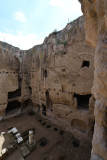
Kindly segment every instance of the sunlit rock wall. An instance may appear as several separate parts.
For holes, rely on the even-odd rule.
[[[25,101],[28,100],[29,100],[31,96],[31,92],[30,81],[29,71],[28,68],[29,66],[26,67],[23,59],[26,54],[26,51],[22,51],[18,48],[12,46],[6,43],[0,42],[0,81],[0,120],[1,120],[6,117],[12,115],[9,113],[17,114],[23,107],[24,102],[29,103]],[[8,115],[7,113],[8,111]],[[27,59],[27,56],[26,57]],[[28,64],[28,61],[27,62]]]
[[[18,74],[20,66],[19,61],[17,57],[17,53],[15,56],[14,52],[15,53],[18,51],[17,48],[11,47],[13,46],[8,45],[5,43],[0,42],[0,58],[1,56],[0,61],[0,119],[2,119],[2,118],[5,114],[5,110],[7,106],[8,100],[8,92],[12,91],[16,91],[14,90],[18,89]]]
[[[53,122],[64,129],[69,131],[73,133],[80,139],[89,141],[92,137],[93,133],[94,119],[94,105],[95,101],[94,97],[91,92],[93,84],[94,70],[94,49],[90,47],[86,44],[85,39],[84,19],[85,18],[81,17],[76,20],[70,23],[62,30],[58,32],[55,31],[45,38],[43,44],[34,47],[26,51],[22,51],[14,47],[9,49],[10,45],[3,46],[5,45],[2,42],[1,53],[1,57],[5,59],[1,60],[2,64],[1,67],[1,72],[3,72],[1,75],[1,83],[0,87],[2,87],[1,105],[1,115],[5,117],[6,114],[13,105],[13,109],[14,108],[16,101],[20,102],[20,112],[23,108],[27,109],[28,102],[31,106],[31,100],[33,103],[33,109],[40,114]],[[4,71],[9,73],[4,73]],[[3,100],[3,106],[2,104]]]
[[[79,18],[71,23],[70,23],[62,30],[58,32],[53,32],[45,39],[43,44],[34,47],[28,51],[29,60],[31,60],[31,67],[30,71],[31,77],[32,99],[34,106],[34,110],[45,116],[53,122],[67,130],[71,131],[80,138],[88,140],[92,138],[94,121],[93,111],[94,109],[94,98],[91,93],[91,89],[93,84],[94,62],[94,50],[85,43],[84,20],[83,16]]]

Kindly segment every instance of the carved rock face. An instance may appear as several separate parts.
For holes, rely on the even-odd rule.
[[[90,43],[90,45],[95,47],[96,48],[95,61],[94,60],[95,68],[95,74],[93,91],[95,95],[96,98],[98,99],[102,97],[105,99],[107,98],[107,91],[105,88],[106,85],[107,87],[107,73],[106,75],[107,67],[106,59],[107,47],[107,0],[82,0],[80,1],[82,5],[82,10],[84,14],[85,18],[85,28],[86,36],[85,38],[88,43]]]
[[[81,7],[85,17],[85,27],[86,37],[86,41],[92,45],[92,46],[96,47],[97,39],[99,34],[103,34],[106,31],[107,27],[107,1],[105,0],[79,0],[81,4]]]
[[[95,69],[94,74],[94,79],[93,92],[95,96],[96,100],[95,111],[94,110],[95,120],[95,126],[93,140],[93,146],[91,159],[94,160],[102,160],[102,159],[106,160],[107,158],[107,111],[107,0],[80,0],[80,1],[85,18],[85,27],[86,37],[86,41],[96,48],[94,62]]]

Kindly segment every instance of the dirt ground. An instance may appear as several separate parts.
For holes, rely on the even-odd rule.
[[[30,154],[27,158],[26,156],[26,160],[88,160],[90,159],[91,149],[91,144],[89,144],[85,142],[80,141],[72,135],[73,134],[60,130],[62,129],[56,126],[46,119],[36,114],[32,115],[32,116],[27,113],[26,114],[22,114],[21,116],[11,118],[7,120],[0,122],[0,132],[4,132],[3,131],[7,132],[9,127],[15,127],[20,131],[18,132],[22,133],[29,129],[34,128],[35,128],[35,133],[36,147],[34,151],[30,153]],[[21,160],[20,156],[21,154],[21,152],[18,147],[13,153],[12,151],[11,155],[5,160]],[[42,146],[38,141],[43,137],[47,140],[47,144]],[[3,149],[5,146],[6,142],[4,140],[4,144],[2,144],[1,148]]]

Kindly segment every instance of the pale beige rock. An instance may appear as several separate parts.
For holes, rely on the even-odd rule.
[[[26,111],[28,106],[32,107],[32,101],[33,103],[33,109],[37,112],[43,116],[45,116],[54,123],[66,130],[67,130],[75,134],[78,138],[83,140],[90,141],[92,137],[93,133],[94,118],[93,114],[94,106],[94,99],[91,93],[91,89],[93,84],[94,70],[94,49],[88,46],[85,42],[84,17],[81,17],[76,20],[70,23],[61,31],[52,33],[44,40],[43,44],[34,47],[26,51],[22,51],[17,48],[13,47],[9,49],[10,46],[3,43],[1,43],[1,57],[3,57],[4,53],[7,54],[4,66],[5,74],[1,69],[2,74],[0,81],[0,85],[2,92],[0,99],[1,107],[1,116],[7,117],[7,111],[14,101],[20,102],[21,103],[19,108],[17,108],[17,111],[12,111],[13,116],[14,115],[24,110]],[[20,95],[14,97],[10,97],[15,95],[17,90],[21,89]],[[11,72],[8,65],[11,64]],[[16,104],[16,102],[13,106],[13,109]],[[9,74],[6,74],[7,70]],[[8,95],[9,92],[10,98]]]
[[[87,41],[93,46],[96,48],[94,62],[95,68],[94,75],[94,79],[93,92],[95,96],[96,100],[94,115],[95,115],[95,127],[94,131],[93,144],[92,155],[91,159],[94,160],[102,159],[106,160],[107,158],[107,0],[91,0],[93,1],[85,0],[80,0],[80,1],[82,5],[82,9],[85,17],[85,21],[86,41]]]
[[[36,46],[31,49],[28,53],[32,53],[32,58],[31,78],[32,96],[32,100],[35,105],[34,110],[42,114],[42,109],[44,114],[46,109],[47,118],[51,120],[58,125],[69,131],[74,133],[76,135],[81,139],[90,140],[92,137],[92,129],[94,123],[90,123],[90,121],[94,121],[93,114],[94,106],[94,102],[90,102],[91,90],[93,83],[94,62],[93,64],[94,56],[94,50],[85,43],[84,20],[83,16],[79,18],[71,23],[70,23],[61,31],[57,33],[53,33],[48,36],[44,41],[43,45]],[[78,101],[78,96],[83,96],[81,95],[85,95],[89,96],[87,102],[86,109],[84,106],[79,108],[80,98]],[[30,59],[31,54],[28,54]],[[88,109],[89,103],[90,103],[90,107]],[[86,97],[84,97],[83,100],[84,101]],[[38,106],[40,107],[38,110]],[[90,110],[91,107],[91,112]]]

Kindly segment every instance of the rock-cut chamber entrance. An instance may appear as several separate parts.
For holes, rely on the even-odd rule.
[[[77,108],[80,109],[89,109],[89,100],[91,96],[91,94],[85,95],[74,94],[74,96],[77,100]]]
[[[14,101],[12,102],[8,102],[8,104],[6,110],[5,115],[9,115],[8,116],[12,114],[16,114],[18,112],[21,107],[21,103],[18,101]]]
[[[46,115],[46,107],[43,103],[42,105],[42,113],[45,117]]]

